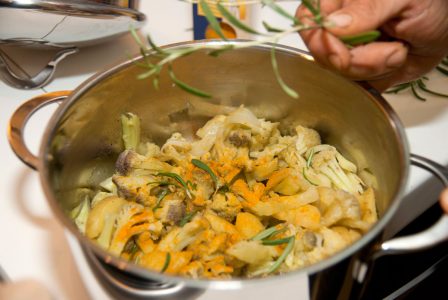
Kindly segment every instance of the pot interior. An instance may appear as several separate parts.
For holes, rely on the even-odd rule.
[[[196,130],[214,115],[226,112],[226,107],[243,105],[249,108],[259,117],[280,122],[283,129],[299,124],[316,129],[322,136],[323,142],[335,145],[339,150],[361,168],[367,167],[376,179],[376,196],[380,219],[397,199],[397,195],[401,192],[407,172],[407,148],[400,123],[385,101],[373,96],[359,86],[317,65],[306,55],[287,48],[277,48],[277,59],[280,72],[285,82],[299,93],[299,99],[293,99],[284,93],[277,82],[272,69],[268,46],[227,52],[215,59],[200,52],[176,61],[173,68],[178,78],[213,95],[212,99],[204,99],[193,96],[174,86],[166,73],[161,73],[159,90],[154,89],[151,79],[139,80],[135,77],[145,70],[130,62],[124,64],[97,76],[78,88],[54,116],[46,143],[42,149],[42,157],[50,157],[44,163],[44,181],[48,182],[50,201],[57,210],[67,213],[87,196],[93,194],[98,183],[113,174],[115,157],[124,149],[121,138],[120,114],[131,111],[142,119],[142,140],[153,141],[160,145],[174,132],[180,132],[187,136],[194,136]],[[66,225],[71,223],[68,217],[61,215]]]

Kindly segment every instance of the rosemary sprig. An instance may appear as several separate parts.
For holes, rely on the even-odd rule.
[[[285,93],[291,97],[296,99],[299,97],[298,93],[287,85],[283,80],[279,72],[279,71],[275,54],[276,44],[276,43],[272,46],[271,51],[271,62],[274,73],[277,80],[277,81]]]
[[[275,262],[268,270],[267,273],[271,273],[276,271],[281,265],[286,258],[293,249],[294,248],[295,238],[293,235],[286,239],[288,239],[287,245],[282,253]]]
[[[318,186],[318,184],[314,183],[311,179],[310,180],[306,173],[306,169],[308,168],[304,167],[303,166],[302,173],[302,174],[305,180],[306,180],[311,184],[315,186]]]
[[[169,177],[174,179],[179,183],[180,183],[185,190],[188,197],[191,199],[193,198],[189,187],[187,182],[184,181],[181,176],[175,173],[167,172],[160,172],[155,175],[157,176],[162,176]],[[191,186],[191,184],[193,183],[189,182]]]
[[[314,156],[315,152],[315,149],[313,148],[310,153],[308,157],[306,162],[306,166],[302,168],[302,174],[305,179],[306,180],[311,184],[315,186],[319,185],[313,182],[313,181],[309,179],[306,173],[306,169],[309,169],[311,166],[312,160]]]
[[[296,25],[301,23],[297,18],[288,12],[283,9],[283,8],[276,4],[274,0],[261,0],[261,3],[267,6],[277,13],[278,14],[284,17],[293,21],[293,25],[294,23]]]
[[[262,240],[262,244],[265,245],[273,246],[283,244],[288,243],[290,239],[293,236],[290,236],[285,238],[274,240],[267,240],[269,239]]]
[[[287,230],[286,226],[280,229],[277,229],[277,226],[272,226],[262,231],[250,239],[251,240],[253,241],[264,240],[271,237],[276,235]]]
[[[193,219],[194,216],[196,215],[197,211],[193,211],[189,213],[188,213],[180,220],[178,225],[181,227],[182,227]]]
[[[306,163],[306,167],[309,168],[311,167],[312,160],[314,156],[315,152],[315,150],[316,149],[312,148],[310,153],[307,159]]]
[[[193,165],[201,169],[209,174],[213,181],[215,185],[216,189],[220,188],[219,187],[219,182],[218,178],[211,169],[210,167],[203,162],[197,159],[192,159],[191,162]]]
[[[161,273],[163,273],[168,269],[171,259],[171,254],[168,252],[167,252],[165,261],[163,266],[161,270]]]
[[[210,50],[206,53],[210,56],[215,57],[230,50],[248,48],[265,44],[273,44],[271,52],[271,62],[274,74],[280,86],[286,94],[293,98],[298,98],[298,93],[287,85],[281,77],[275,54],[275,47],[280,39],[288,35],[302,31],[311,29],[328,27],[333,25],[325,23],[321,12],[319,0],[303,0],[302,2],[308,9],[311,12],[314,25],[303,24],[300,20],[277,4],[275,0],[250,0],[246,1],[206,0],[183,0],[192,3],[198,3],[203,12],[210,26],[218,35],[223,40],[227,40],[221,29],[219,22],[213,14],[209,4],[215,5],[225,20],[235,27],[260,37],[258,40],[234,43],[229,42],[224,44],[200,44],[183,47],[167,49],[158,47],[148,35],[147,40],[150,48],[145,47],[133,28],[131,32],[139,47],[144,61],[135,63],[148,70],[140,74],[137,78],[142,79],[153,77],[153,85],[157,89],[159,85],[159,77],[162,70],[167,66],[170,79],[180,88],[189,93],[199,97],[209,98],[213,96],[209,93],[187,84],[176,76],[173,70],[172,63],[178,59],[199,51]],[[264,4],[278,14],[294,22],[291,27],[284,29],[275,28],[263,21],[263,25],[268,33],[262,33],[252,28],[238,20],[228,9],[229,6],[255,3]],[[379,36],[379,32],[374,31],[350,37],[346,37],[345,39],[350,46],[369,42],[375,39]],[[157,62],[150,61],[157,58]]]
[[[345,44],[353,47],[359,45],[371,42],[379,38],[381,34],[380,31],[376,30],[372,30],[361,34],[351,35],[340,37],[340,40],[345,43]]]
[[[422,101],[426,101],[427,99],[423,96],[420,94],[419,90],[437,96],[441,97],[448,98],[448,94],[443,93],[435,91],[429,89],[424,81],[429,81],[428,77],[424,76],[421,77],[413,81],[411,81],[406,83],[400,84],[387,90],[385,93],[388,94],[394,93],[395,94],[405,90],[410,89],[415,98]],[[441,63],[439,66],[443,64],[444,60],[443,59]],[[448,76],[448,69],[446,75]]]
[[[260,34],[259,32],[252,28],[251,28],[245,24],[240,21],[225,8],[222,4],[218,2],[217,7],[220,13],[236,27],[248,33],[257,34],[257,35]]]
[[[198,5],[201,7],[205,17],[212,28],[223,40],[227,40],[221,29],[219,22],[213,14],[213,13],[209,6],[205,0],[199,0]]]
[[[160,204],[161,202],[169,192],[167,189],[165,189],[161,191],[157,197],[157,200],[155,205],[152,210],[153,211],[158,210],[156,209],[160,208]]]

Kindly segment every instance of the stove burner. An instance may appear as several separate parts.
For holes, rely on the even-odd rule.
[[[83,246],[82,250],[90,267],[100,283],[107,292],[115,299],[125,300],[130,299],[186,299],[184,300],[195,299],[205,291],[198,288],[185,287],[184,283],[164,283],[139,277],[123,271],[115,267],[105,263],[101,260],[90,250]]]

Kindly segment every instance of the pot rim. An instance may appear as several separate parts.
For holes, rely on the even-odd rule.
[[[182,283],[189,287],[223,289],[237,289],[249,284],[261,284],[275,280],[313,274],[325,269],[342,261],[361,249],[379,235],[395,213],[402,201],[409,175],[410,155],[408,143],[403,124],[396,113],[386,100],[382,97],[380,93],[367,83],[356,83],[347,79],[347,83],[360,90],[368,97],[387,118],[389,124],[394,130],[397,142],[401,144],[400,166],[403,175],[391,204],[383,216],[374,225],[371,229],[358,240],[348,247],[317,263],[292,271],[278,275],[261,278],[237,278],[225,280],[208,279],[193,279],[185,277],[164,274],[144,268],[112,255],[97,245],[82,234],[60,207],[53,192],[48,179],[49,175],[48,161],[51,139],[54,135],[56,126],[61,118],[77,99],[103,79],[124,69],[143,56],[138,55],[133,58],[107,67],[93,75],[80,84],[59,107],[51,118],[46,128],[40,148],[38,169],[42,186],[47,199],[53,212],[59,220],[83,245],[87,245],[98,256],[105,262],[113,265],[121,270],[127,271],[147,279],[170,283]],[[233,41],[211,40],[189,41],[171,44],[160,47],[164,49],[171,48],[177,48],[188,45],[237,44],[249,41],[238,39]],[[300,56],[305,59],[313,61],[312,57],[308,52],[288,46],[276,45],[276,51]],[[250,49],[271,49],[271,44],[254,46]]]

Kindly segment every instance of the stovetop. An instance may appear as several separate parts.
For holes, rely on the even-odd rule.
[[[89,284],[96,280],[85,271],[80,271],[76,255],[72,254],[73,248],[63,228],[51,213],[40,186],[38,174],[21,163],[11,151],[6,138],[7,123],[14,110],[23,102],[35,96],[52,91],[73,89],[94,73],[116,62],[127,59],[128,54],[137,53],[137,48],[129,34],[100,45],[82,49],[65,61],[61,62],[57,71],[55,80],[43,89],[26,91],[10,88],[0,81],[0,133],[0,153],[2,168],[0,175],[0,189],[2,193],[0,204],[0,223],[2,242],[0,249],[0,264],[12,280],[16,281],[28,278],[39,280],[48,288],[55,299],[87,299],[91,296],[95,299],[108,299],[110,295],[102,294]],[[427,102],[419,102],[409,92],[397,95],[385,95],[387,99],[397,112],[404,124],[412,152],[428,157],[444,165],[448,165],[448,140],[446,134],[448,127],[448,100],[429,96]],[[142,1],[141,10],[148,15],[148,22],[142,31],[150,32],[157,44],[165,44],[192,39],[191,5],[175,0],[166,1]],[[397,232],[435,202],[441,186],[425,172],[412,168],[405,201],[388,228],[386,233],[390,236]],[[284,282],[275,286],[265,286],[252,290],[230,291],[226,294],[221,291],[207,291],[199,296],[199,299],[241,299],[257,297],[259,299],[296,299],[299,292],[307,290],[308,281]],[[30,121],[24,134],[29,147],[37,152],[43,131],[57,103],[37,113]],[[30,73],[35,71],[50,57],[48,52],[37,53],[21,50],[17,50],[10,54],[16,62]],[[446,77],[431,72],[429,85],[437,90],[446,89]],[[291,37],[281,43],[300,48],[304,47],[299,38]],[[292,10],[297,2],[284,3]]]

